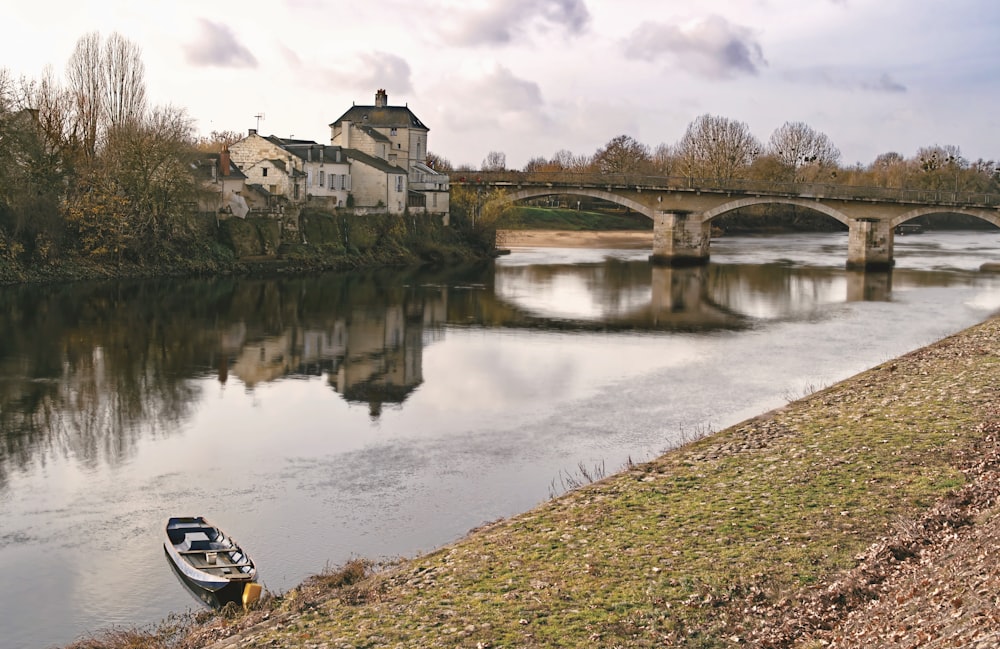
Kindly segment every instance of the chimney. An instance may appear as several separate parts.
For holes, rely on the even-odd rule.
[[[248,130],[248,136],[252,136],[257,135],[257,129],[255,128],[251,128],[249,129]]]
[[[383,108],[387,106],[387,94],[384,89],[380,89],[376,92],[375,99],[375,108]]]
[[[342,129],[341,146],[344,148],[350,148],[351,144],[350,139],[351,132],[352,122],[348,121],[342,121]]]
[[[221,174],[225,177],[230,175],[230,169],[231,165],[230,156],[228,145],[224,145],[219,157],[219,166],[221,170]]]

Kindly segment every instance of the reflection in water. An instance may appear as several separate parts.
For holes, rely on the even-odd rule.
[[[41,456],[59,453],[89,467],[115,464],[130,453],[138,435],[166,436],[188,417],[200,396],[192,379],[211,371],[223,384],[235,379],[249,391],[263,383],[291,377],[326,377],[328,384],[348,402],[365,404],[376,419],[385,404],[402,404],[423,381],[423,347],[442,337],[445,325],[612,331],[692,331],[744,329],[760,319],[779,320],[803,316],[828,303],[889,300],[893,275],[773,264],[713,265],[691,268],[653,267],[645,261],[609,258],[597,263],[474,267],[448,273],[359,273],[286,280],[246,279],[163,282],[128,282],[12,288],[0,291],[0,360],[1,490],[12,467],[25,467]]]
[[[721,244],[708,267],[680,269],[650,267],[645,251],[524,253],[479,266],[436,270],[327,274],[305,278],[87,283],[0,289],[0,570],[6,577],[0,608],[5,647],[46,646],[107,625],[156,622],[189,599],[162,566],[161,520],[179,511],[212,514],[249,545],[274,590],[289,588],[324,566],[355,556],[391,556],[432,549],[484,521],[522,511],[546,496],[552,477],[579,464],[647,456],[673,444],[674,435],[738,420],[776,406],[790,390],[831,381],[974,322],[996,307],[998,278],[928,269],[877,274],[844,272],[842,250],[806,252],[818,261],[807,264],[758,240],[753,247],[728,244],[754,256],[735,264]],[[122,536],[80,535],[79,529],[112,529]],[[803,241],[821,249],[828,237],[796,238],[795,252]]]

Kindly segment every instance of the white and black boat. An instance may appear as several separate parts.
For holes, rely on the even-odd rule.
[[[232,602],[247,604],[256,600],[260,593],[260,587],[255,583],[257,572],[253,562],[236,542],[201,516],[187,517],[172,517],[166,522],[164,546],[167,555],[179,575],[190,588],[204,591],[221,604]],[[206,602],[210,599],[202,597]]]

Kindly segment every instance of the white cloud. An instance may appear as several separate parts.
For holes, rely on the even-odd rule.
[[[756,75],[762,66],[767,66],[761,46],[750,29],[736,25],[717,15],[712,15],[696,22],[679,26],[662,23],[644,22],[631,35],[625,43],[624,50],[626,58],[650,61],[666,58],[710,78],[722,79],[742,75]]]
[[[257,59],[250,50],[239,41],[231,29],[225,25],[204,19],[199,19],[200,33],[196,41],[189,43],[185,46],[187,62],[200,66],[233,67],[237,68],[246,67],[255,68],[258,64]]]
[[[563,30],[571,34],[581,33],[590,22],[590,14],[583,0],[497,0],[482,9],[466,9],[468,4],[448,9],[447,14],[451,16],[450,24],[444,29],[444,36],[452,44],[467,46],[507,44],[526,36],[531,29],[546,31],[554,28]]]

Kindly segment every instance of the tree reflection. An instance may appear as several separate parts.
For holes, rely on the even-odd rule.
[[[681,269],[656,268],[643,261],[607,260],[599,263],[508,266],[491,264],[438,270],[341,273],[294,279],[240,278],[205,280],[86,283],[0,289],[0,490],[6,485],[10,472],[61,456],[86,467],[117,464],[133,456],[140,438],[172,435],[193,415],[207,379],[240,383],[247,389],[289,377],[323,377],[335,393],[349,402],[367,405],[370,416],[377,418],[387,404],[401,404],[423,383],[423,348],[443,336],[446,326],[651,331],[747,328],[757,318],[792,317],[823,302],[888,298],[889,281],[852,277],[848,284],[843,272],[832,269],[793,269],[781,264],[701,267]]]

